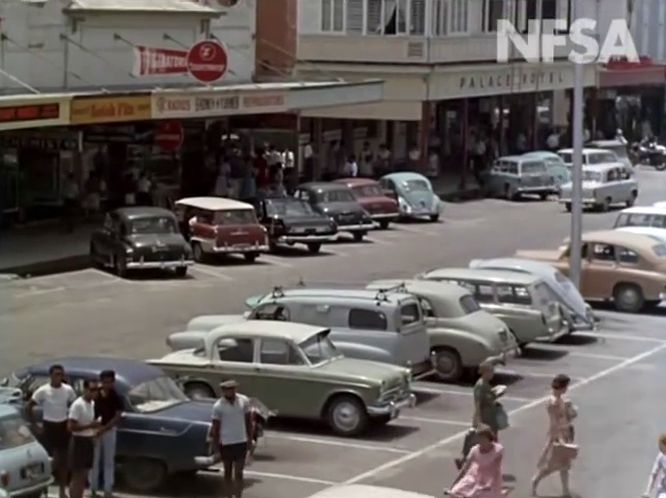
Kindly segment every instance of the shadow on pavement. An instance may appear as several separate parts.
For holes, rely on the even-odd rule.
[[[523,354],[521,358],[532,360],[547,361],[555,361],[562,358],[568,354],[568,352],[563,350],[541,349],[538,346],[530,345],[523,349]]]

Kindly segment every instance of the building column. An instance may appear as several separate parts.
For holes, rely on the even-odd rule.
[[[596,136],[597,127],[597,123],[599,115],[599,104],[598,91],[596,87],[590,88],[589,95],[590,104],[589,108],[590,112],[589,113],[589,129],[591,138],[594,140]]]
[[[532,137],[531,144],[532,150],[539,150],[539,119],[538,106],[540,101],[538,92],[534,92],[532,95],[532,111],[530,115],[532,127]]]
[[[422,102],[421,118],[419,132],[420,165],[422,174],[426,172],[428,167],[429,149],[430,128],[432,117],[432,106],[429,101]]]
[[[461,139],[462,147],[462,169],[460,177],[459,189],[463,192],[466,188],[466,180],[469,164],[468,144],[469,138],[469,99],[463,99],[463,112],[462,135]]]
[[[315,181],[322,177],[321,176],[323,164],[324,147],[323,138],[323,118],[314,118],[314,136],[312,141],[314,148],[314,166],[311,180]]]

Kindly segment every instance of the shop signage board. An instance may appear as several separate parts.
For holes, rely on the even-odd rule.
[[[154,76],[173,75],[180,75],[187,74],[187,59],[188,51],[140,46],[134,46],[135,61],[132,73],[138,77]]]
[[[182,118],[202,118],[246,114],[278,113],[287,111],[287,92],[223,92],[203,92],[199,94],[186,94],[166,92],[165,93],[155,92],[152,98],[152,118],[157,119]]]
[[[163,121],[165,122],[158,123],[155,130],[154,143],[163,150],[169,152],[173,152],[180,149],[184,140],[184,129],[181,123],[177,121]]]
[[[227,52],[223,45],[216,41],[208,40],[204,40],[193,45],[187,55],[187,67],[189,72],[194,78],[203,83],[212,83],[220,79],[226,74],[228,61]]]
[[[44,98],[8,97],[3,97],[0,101],[0,130],[8,130],[52,126],[65,125],[69,123],[69,104],[70,98],[66,97],[55,99]]]
[[[224,77],[228,68],[228,52],[223,44],[215,40],[203,40],[196,43],[188,50],[180,50],[141,46],[134,47],[134,64],[132,73],[138,77],[143,77],[177,75],[185,75],[190,74],[194,79],[207,84],[217,81]]]
[[[95,124],[104,123],[127,122],[149,120],[151,119],[151,100],[149,95],[144,96],[126,96],[73,99],[70,108],[70,124]]]

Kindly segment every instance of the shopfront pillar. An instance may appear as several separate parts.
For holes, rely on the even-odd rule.
[[[430,130],[432,118],[432,103],[427,101],[422,102],[421,119],[419,129],[420,168],[422,172],[426,172],[428,167]]]
[[[324,152],[323,118],[314,118],[314,135],[313,139],[315,160],[314,161],[313,182],[321,178],[325,150]]]
[[[600,110],[598,93],[597,88],[593,88],[589,89],[589,122],[588,122],[590,134],[591,137],[596,137],[597,127],[597,123],[599,118],[599,114]]]
[[[463,99],[463,116],[461,144],[462,144],[462,168],[460,178],[460,190],[463,191],[466,189],[466,179],[468,168],[469,156],[468,151],[469,147],[468,143],[470,139],[469,134],[469,99]]]
[[[538,108],[540,100],[538,91],[531,94],[531,113],[528,115],[531,119],[531,144],[532,150],[540,150],[539,137],[539,115]]]

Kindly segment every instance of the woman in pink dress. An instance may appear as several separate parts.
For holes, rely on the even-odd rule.
[[[494,432],[488,427],[484,427],[477,430],[479,443],[471,449],[469,455],[451,489],[444,494],[457,498],[503,498],[507,493],[503,490],[502,467],[503,447],[495,441]]]

